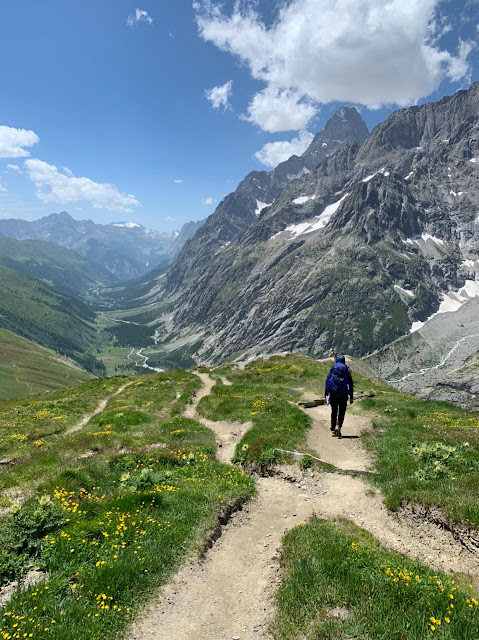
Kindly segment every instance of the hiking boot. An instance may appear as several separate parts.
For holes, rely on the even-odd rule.
[[[334,435],[340,439],[341,439],[341,428],[337,426],[334,431]]]

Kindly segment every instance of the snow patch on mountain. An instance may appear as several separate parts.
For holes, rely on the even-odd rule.
[[[401,293],[411,298],[413,298],[416,296],[415,295],[414,291],[407,289],[404,288],[398,285],[394,285],[394,290],[395,288],[396,292]]]
[[[271,203],[264,203],[257,199],[256,201],[257,207],[254,212],[256,216],[259,216],[263,209],[269,206],[271,206]]]
[[[297,198],[292,201],[293,204],[297,204],[301,205],[310,200],[313,200],[317,197],[314,195],[312,196],[301,196]]]
[[[333,215],[338,209],[342,202],[350,193],[347,193],[337,201],[327,206],[319,216],[315,216],[312,220],[294,225],[289,225],[284,231],[276,233],[269,239],[271,240],[283,233],[289,232],[293,238],[303,234],[312,232],[321,229],[327,225]],[[316,198],[316,196],[307,197],[303,196],[293,201],[293,203],[302,204],[308,200]]]
[[[416,331],[425,325],[430,320],[438,314],[454,312],[461,308],[466,303],[473,298],[479,297],[479,280],[466,280],[465,285],[457,291],[450,291],[447,293],[443,294],[441,303],[437,312],[433,314],[424,322],[418,321],[413,323],[409,333]]]
[[[427,233],[424,233],[420,236],[416,236],[412,238],[408,238],[405,240],[403,240],[403,243],[413,245],[417,245],[421,247],[422,243],[426,243],[430,241],[435,244],[441,246],[445,244],[445,241],[439,238],[433,236]]]

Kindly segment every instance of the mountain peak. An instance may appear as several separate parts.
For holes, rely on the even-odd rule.
[[[72,221],[74,220],[68,212],[64,211],[63,211],[59,213],[53,213],[45,217],[45,219],[54,220]]]
[[[318,134],[322,141],[333,140],[344,142],[362,142],[369,134],[366,124],[355,107],[349,106],[343,106],[328,120],[323,131]]]

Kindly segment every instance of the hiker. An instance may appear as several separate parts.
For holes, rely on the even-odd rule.
[[[349,369],[346,364],[344,355],[336,355],[336,362],[327,375],[325,387],[325,396],[327,404],[329,399],[331,407],[331,424],[330,428],[332,435],[341,438],[341,431],[347,407],[348,395],[351,405],[353,402],[353,380]]]

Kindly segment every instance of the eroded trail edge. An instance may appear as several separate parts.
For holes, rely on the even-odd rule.
[[[129,640],[191,640],[199,638],[218,640],[237,638],[242,640],[269,639],[268,625],[274,613],[273,597],[279,582],[278,554],[284,534],[290,529],[314,515],[329,519],[347,517],[368,531],[387,547],[428,564],[437,570],[475,574],[479,568],[477,559],[454,540],[451,534],[432,525],[401,519],[385,510],[381,495],[359,478],[335,473],[302,472],[298,466],[279,467],[274,477],[257,478],[258,496],[241,511],[234,514],[223,530],[223,534],[200,564],[195,561],[183,567],[150,606],[145,616],[134,624]],[[360,444],[359,435],[371,426],[369,418],[349,411],[343,429],[345,437],[341,440],[330,438],[328,408],[320,407],[306,411],[314,421],[308,437],[308,445],[337,467],[364,471],[370,467],[370,461]],[[197,406],[200,400],[211,392],[214,382],[207,374],[199,374],[204,385],[184,414],[200,421],[215,432],[220,447],[218,455],[222,461],[229,462],[235,446],[249,425],[208,421],[197,414]]]

